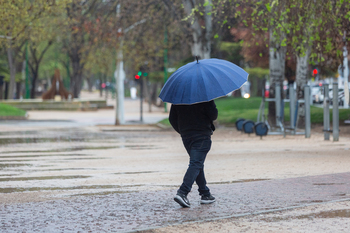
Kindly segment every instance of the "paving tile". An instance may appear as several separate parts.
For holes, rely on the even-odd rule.
[[[339,173],[326,175],[248,182],[229,184],[219,184],[210,186],[213,195],[217,198],[217,202],[209,205],[203,205],[199,203],[200,198],[195,187],[188,197],[191,203],[191,208],[181,208],[173,199],[176,189],[168,190],[144,192],[138,192],[78,197],[65,200],[52,200],[50,201],[0,205],[0,232],[7,232],[119,232],[128,232],[186,222],[211,220],[217,218],[223,218],[276,210],[291,207],[297,207],[309,204],[350,199],[350,173]]]

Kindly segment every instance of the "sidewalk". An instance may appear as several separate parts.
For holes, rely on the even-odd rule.
[[[127,108],[126,119],[134,123],[126,126],[107,125],[114,120],[114,110],[103,110],[95,112],[30,112],[32,120],[0,124],[0,232],[130,232],[143,230],[148,233],[229,232],[269,233],[322,232],[350,232],[350,135],[349,127],[341,129],[341,136],[337,142],[324,140],[321,126],[313,128],[312,137],[307,139],[302,135],[281,135],[267,136],[262,139],[254,135],[249,136],[238,131],[233,127],[218,127],[212,137],[213,144],[206,160],[205,168],[208,185],[218,202],[211,205],[200,205],[195,184],[189,196],[192,207],[185,210],[172,200],[182,180],[188,164],[188,157],[179,135],[173,130],[161,130],[155,126],[134,124],[139,118],[139,101],[130,99],[125,101]],[[151,123],[169,116],[162,108],[155,108],[154,112],[145,114],[146,121]]]
[[[188,222],[204,222],[228,218],[258,215],[316,204],[325,203],[333,201],[350,200],[350,173],[335,174],[276,180],[259,181],[242,183],[215,185],[211,186],[212,193],[217,197],[217,202],[210,205],[199,205],[199,197],[194,189],[190,194],[191,208],[182,208],[172,200],[176,189],[148,192],[119,193],[101,196],[90,196],[74,198],[67,200],[59,200],[8,205],[3,206],[0,210],[2,232],[122,232],[139,231],[172,225],[176,225]],[[349,223],[338,227],[333,232],[349,227]]]
[[[108,125],[110,126],[115,125],[116,112],[115,108],[117,100],[109,98],[107,104],[114,107],[114,109],[100,109],[96,111],[27,111],[28,115],[29,115],[27,121],[6,120],[0,122],[1,125],[13,126],[13,127],[17,126],[52,127],[78,127],[85,126]],[[168,117],[168,113],[165,113],[164,107],[159,108],[155,106],[150,107],[152,112],[149,112],[148,103],[144,102],[143,105],[143,122],[140,122],[140,100],[138,99],[133,100],[129,98],[125,98],[124,105],[124,111],[125,125],[154,124]],[[91,93],[87,92],[82,92],[81,100],[95,100],[104,99],[104,97],[100,97],[98,92]]]

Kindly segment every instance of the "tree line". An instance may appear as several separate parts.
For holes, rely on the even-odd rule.
[[[30,97],[35,98],[35,86],[38,80],[54,73],[54,68],[59,68],[68,79],[69,89],[74,97],[78,97],[85,79],[90,86],[96,77],[112,77],[116,66],[117,52],[122,51],[127,77],[132,78],[141,68],[146,69],[149,74],[148,81],[158,85],[152,87],[153,97],[164,81],[164,76],[169,76],[168,67],[178,67],[192,60],[194,55],[203,58],[217,57],[232,60],[244,68],[269,68],[270,94],[273,98],[275,85],[281,85],[286,78],[297,83],[298,98],[303,98],[303,87],[310,77],[309,64],[317,65],[326,72],[336,72],[343,59],[343,49],[348,46],[350,26],[350,0],[192,0],[39,0],[33,1],[27,0],[9,1],[1,0],[0,51],[0,72],[5,75],[9,86],[8,97],[13,98],[17,83],[24,82],[20,74],[26,66],[30,74]],[[231,43],[239,46],[228,46],[224,43]],[[226,52],[223,47],[233,49]],[[273,105],[270,111],[273,116]]]

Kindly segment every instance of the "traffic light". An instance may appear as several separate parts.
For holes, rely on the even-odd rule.
[[[149,75],[147,74],[149,73],[145,72],[142,74],[146,77]]]
[[[315,78],[318,73],[318,69],[313,69],[312,74],[313,78],[314,76]]]
[[[135,75],[135,79],[138,80],[140,79],[140,75]]]
[[[140,70],[138,73],[138,76],[141,76],[142,74],[142,72]]]

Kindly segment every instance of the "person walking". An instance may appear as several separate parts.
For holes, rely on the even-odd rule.
[[[195,180],[198,187],[198,191],[201,198],[200,204],[209,204],[215,202],[215,197],[211,196],[210,189],[205,185],[207,184],[204,172],[204,162],[212,144],[211,137],[215,128],[212,122],[217,119],[218,113],[214,100],[211,101],[198,103],[189,105],[172,105],[169,116],[169,120],[173,128],[181,135],[184,146],[189,156],[189,165],[183,179],[183,182],[178,190],[174,200],[183,207],[190,207],[190,203],[187,198],[188,193],[190,192]]]

